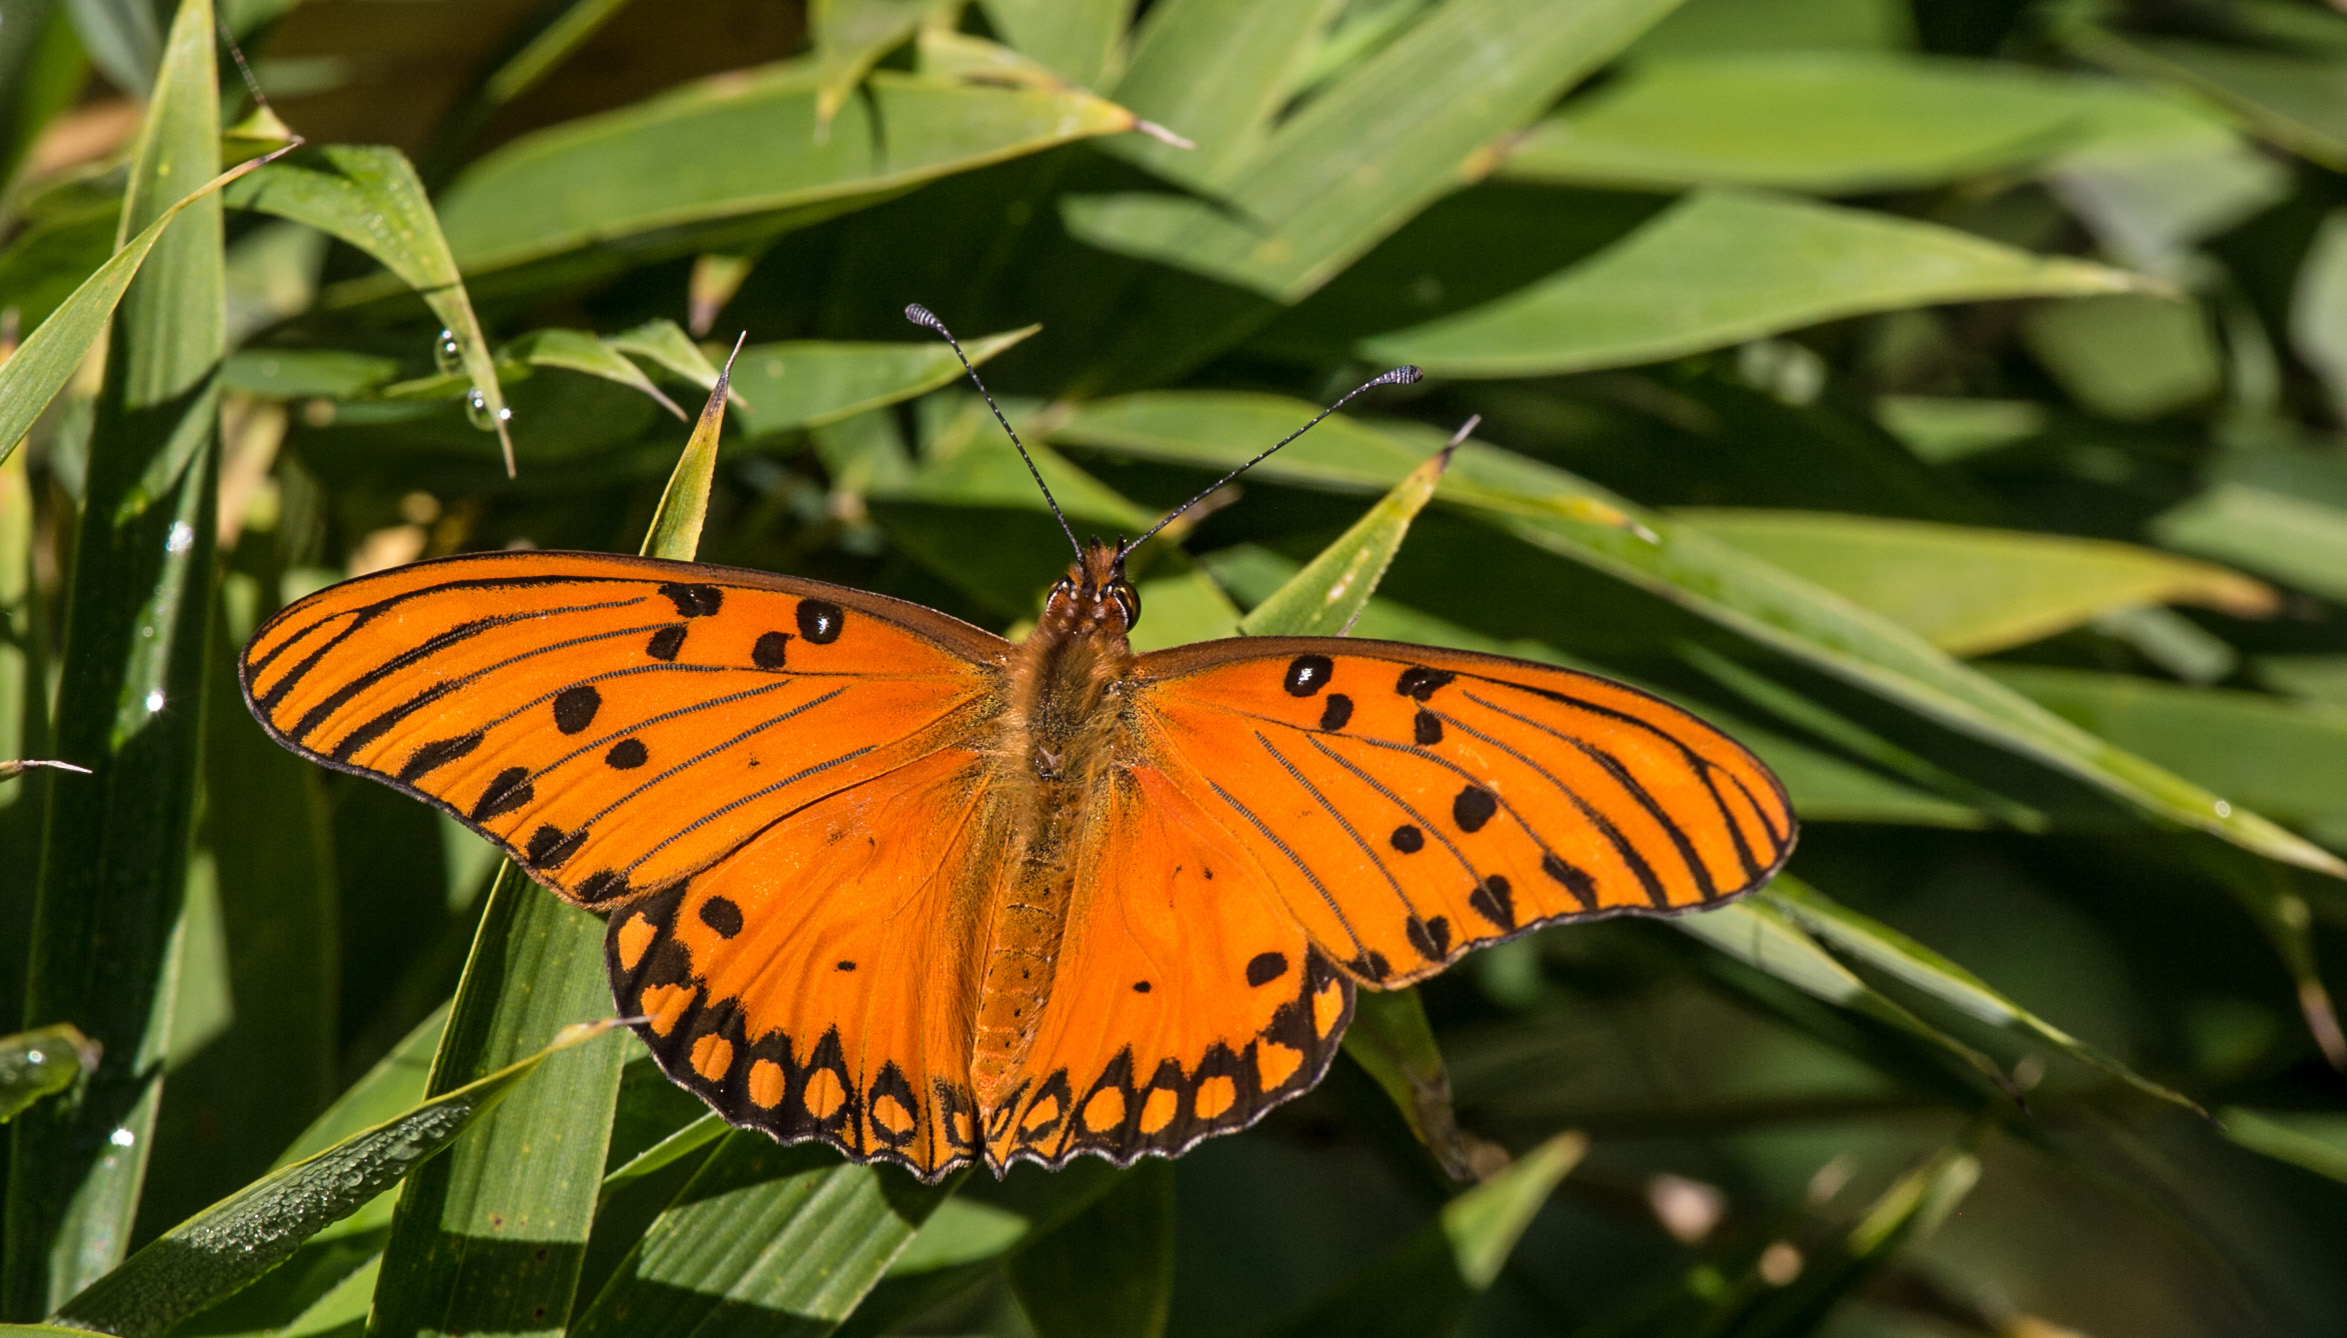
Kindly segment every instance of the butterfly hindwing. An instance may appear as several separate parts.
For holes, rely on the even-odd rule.
[[[996,1162],[1025,1158],[1055,1165],[1079,1152],[1125,1162],[1145,1153],[1173,1156],[1202,1137],[1248,1126],[1270,1108],[1316,1085],[1332,1060],[1352,1011],[1353,985],[1318,952],[1251,856],[1161,772],[1142,764],[1101,797],[1066,932],[1057,956],[1053,991],[1023,1066],[1023,1079],[990,1118],[987,1138]]]
[[[997,690],[1007,643],[938,613],[882,597],[760,572],[614,556],[518,551],[424,562],[340,584],[296,603],[265,624],[239,663],[248,702],[278,740],[326,764],[371,775],[443,807],[499,844],[541,882],[586,905],[614,904],[705,867],[775,819],[825,794],[886,772],[969,732]]]
[[[667,1073],[739,1126],[761,1129],[786,1142],[820,1139],[859,1159],[895,1161],[931,1180],[977,1157],[979,1125],[969,1087],[971,960],[967,947],[975,906],[957,892],[986,842],[983,760],[966,749],[946,749],[804,807],[693,878],[613,913],[606,940],[615,996]]]
[[[1249,849],[1315,942],[1358,980],[1390,985],[1427,977],[1471,947],[1554,921],[1624,912],[1666,913],[1701,908],[1765,883],[1790,853],[1796,829],[1788,799],[1772,774],[1740,745],[1681,709],[1621,684],[1560,668],[1472,653],[1349,639],[1271,638],[1204,643],[1141,657],[1143,732],[1168,770],[1218,823]]]

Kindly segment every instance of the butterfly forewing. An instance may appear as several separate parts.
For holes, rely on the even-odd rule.
[[[729,569],[598,555],[517,552],[437,560],[341,584],[290,606],[255,635],[240,665],[248,701],[279,740],[326,763],[379,777],[442,806],[500,844],[542,882],[583,903],[606,903],[671,883],[723,856],[768,824],[814,799],[901,766],[967,733],[996,689],[1005,643],[929,610],[824,584]]]
[[[1165,764],[1250,851],[1297,918],[1330,957],[1363,981],[1393,984],[1426,977],[1470,947],[1552,921],[1622,912],[1669,912],[1699,908],[1762,884],[1790,853],[1795,828],[1789,804],[1772,774],[1740,746],[1679,708],[1609,680],[1521,661],[1391,643],[1287,638],[1207,643],[1142,657],[1143,709]]]

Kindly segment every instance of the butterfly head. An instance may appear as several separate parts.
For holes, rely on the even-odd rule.
[[[1139,593],[1125,574],[1123,549],[1093,538],[1048,596],[1042,622],[1075,635],[1111,633],[1121,638],[1137,624],[1141,609]]]

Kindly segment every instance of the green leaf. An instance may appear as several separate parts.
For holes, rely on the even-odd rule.
[[[569,1329],[570,1338],[657,1338],[741,1329],[766,1334],[827,1334],[851,1313],[938,1204],[952,1194],[954,1182],[926,1187],[894,1167],[843,1164],[835,1151],[818,1146],[782,1147],[762,1133],[733,1131],[629,1253],[600,1293]]]
[[[731,361],[721,373],[663,493],[641,550],[644,555],[688,560],[696,552],[707,511],[728,399],[727,387]]]
[[[838,109],[883,55],[909,38],[931,6],[928,0],[809,0],[808,23],[820,72],[817,111],[818,138],[825,136]]]
[[[2100,738],[2161,764],[2225,797],[2235,807],[2252,807],[2312,831],[2328,843],[2347,844],[2347,714],[2255,693],[2185,686],[2126,675],[2036,666],[1996,665],[1989,668],[1996,679]]]
[[[1000,1182],[976,1181],[938,1205],[839,1332],[864,1338],[893,1332],[903,1322],[991,1277],[999,1263],[1040,1240],[1045,1240],[1135,1173],[1094,1158],[1080,1158],[1061,1171],[1019,1170]]]
[[[586,331],[555,328],[532,331],[517,338],[500,351],[501,359],[562,368],[594,376],[639,390],[682,420],[688,415],[650,380],[648,376],[614,346]]]
[[[2347,163],[2347,61],[2312,55],[2175,39],[2125,40],[2101,29],[2081,28],[2067,32],[2068,44],[2085,57],[2119,70],[2167,80],[2213,101],[2240,116],[2256,133],[2278,146],[2337,170]]]
[[[307,1239],[280,1266],[204,1311],[202,1319],[179,1332],[218,1336],[321,1332],[343,1322],[365,1319],[395,1208],[397,1188],[385,1191]],[[308,1159],[375,1125],[385,1124],[424,1102],[432,1057],[444,1033],[449,1009],[443,1004],[399,1042],[389,1054],[331,1105],[272,1163],[274,1171]]]
[[[2347,210],[2333,210],[2318,230],[2297,275],[2290,313],[2290,331],[2293,347],[2324,382],[2336,411],[2347,413]]]
[[[1673,513],[1676,519],[1883,616],[1953,654],[1974,657],[2034,641],[2083,625],[2112,610],[2155,602],[2210,606],[2235,617],[2269,617],[2277,607],[2276,594],[2261,583],[2214,566],[2131,545],[2042,533],[1810,512],[1690,509]]]
[[[979,0],[990,24],[1011,47],[1078,87],[1103,88],[1117,71],[1122,40],[1136,0]]]
[[[733,376],[746,433],[753,438],[831,423],[948,385],[965,375],[962,365],[942,342],[862,343],[803,341],[750,346],[742,350]],[[1041,327],[1030,326],[968,341],[963,348],[975,367],[1026,340]]]
[[[1071,233],[1093,245],[1170,264],[1292,304],[1316,289],[1434,200],[1489,170],[1489,148],[1626,44],[1677,0],[1446,0],[1405,34],[1306,102],[1220,183],[1229,208],[1158,194],[1065,200],[1062,212]]]
[[[1417,363],[1434,376],[1520,377],[1651,362],[1858,314],[1942,303],[2130,291],[2147,281],[2089,262],[2037,255],[1951,229],[1867,211],[1738,191],[1698,190],[1605,252],[1507,296],[1449,317],[1366,340],[1362,354],[1375,361]]]
[[[674,232],[678,251],[700,250],[711,243],[692,228],[794,211],[805,221],[849,210],[926,181],[1079,139],[1130,130],[1133,118],[1123,109],[1080,91],[992,87],[882,71],[867,80],[868,97],[843,103],[827,136],[817,137],[819,69],[800,62],[716,77],[621,111],[577,119],[507,144],[471,166],[440,202],[440,221],[466,274],[480,274],[658,230]],[[770,234],[789,225],[768,216],[750,230]]]
[[[1444,1204],[1437,1221],[1380,1257],[1346,1284],[1272,1330],[1293,1335],[1341,1333],[1374,1337],[1444,1333],[1455,1327],[1476,1295],[1493,1284],[1522,1234],[1555,1187],[1586,1153],[1587,1140],[1578,1134],[1564,1132],[1528,1152],[1503,1171]]]
[[[2051,76],[2024,66],[1863,51],[1738,52],[1637,61],[1622,77],[1535,126],[1512,147],[1502,174],[1528,180],[1635,187],[1748,186],[1832,194],[1854,194],[1916,187],[2031,166],[2079,143],[2097,128],[2098,115],[2161,99],[2126,87]]]
[[[449,1144],[551,1056],[605,1033],[616,1024],[603,1022],[568,1029],[540,1051],[261,1178],[159,1237],[62,1307],[57,1317],[127,1338],[150,1338],[287,1261],[303,1241],[377,1197]]]
[[[1952,728],[2080,778],[2164,820],[2211,832],[2246,849],[2325,873],[2347,871],[2336,858],[2265,819],[2068,723],[1890,622],[1806,581],[1547,465],[1470,441],[1459,447],[1439,498],[1467,510],[1523,541],[1650,591],[1705,619]],[[1221,470],[1248,458],[1250,442],[1270,441],[1312,416],[1310,406],[1274,397],[1208,392],[1137,394],[1083,405],[1052,426],[1052,439]],[[1429,429],[1397,425],[1380,428],[1339,415],[1258,466],[1257,476],[1345,490],[1387,487],[1423,461],[1440,442]]]
[[[0,459],[12,453],[34,421],[69,380],[112,317],[128,288],[174,220],[184,211],[207,202],[214,193],[263,165],[258,159],[231,168],[147,219],[137,233],[119,245],[111,259],[80,284],[0,367]]]
[[[14,1130],[0,1313],[45,1314],[122,1260],[129,1244],[162,1092],[176,991],[215,583],[217,368],[224,351],[221,204],[207,189],[190,202],[179,185],[220,176],[212,7],[207,0],[182,0],[133,157],[121,224],[131,262],[113,261],[43,326],[70,329],[36,362],[37,333],[0,372],[0,403],[28,423],[96,334],[113,297],[89,293],[101,284],[121,293],[89,443],[88,470],[66,601],[53,753],[94,773],[50,790],[24,1020],[34,1027],[69,1019],[106,1050],[98,1069],[74,1100],[45,1103],[20,1116]],[[12,445],[24,428],[0,424],[0,437]]]
[[[1141,135],[1103,141],[1105,150],[1177,183],[1210,192],[1227,181],[1255,153],[1313,44],[1339,6],[1338,0],[1163,0],[1151,6],[1135,34],[1132,61],[1113,89],[1113,96],[1136,115],[1166,127],[1196,145],[1189,149]]]
[[[481,422],[498,434],[507,475],[515,473],[507,410],[491,354],[443,230],[425,190],[406,158],[395,147],[329,144],[270,164],[236,187],[229,197],[230,205],[293,219],[336,237],[374,257],[397,281],[420,295],[445,327],[434,353],[463,373],[473,386]]]
[[[1447,450],[1416,467],[1358,521],[1277,592],[1256,605],[1238,625],[1243,635],[1342,635],[1348,632],[1368,603],[1418,513],[1432,498],[1451,457]]]
[[[1004,1267],[1012,1289],[1038,1338],[1158,1338],[1165,1330],[1173,1298],[1175,1258],[1175,1178],[1171,1163],[1148,1157],[1123,1174],[1109,1192],[1013,1256]]]
[[[708,391],[717,384],[721,371],[674,321],[657,319],[631,329],[603,337],[603,342],[615,349],[650,362]],[[747,412],[749,407],[736,389],[732,396],[733,402]]]
[[[2335,1114],[2263,1111],[2237,1106],[2223,1109],[2218,1118],[2228,1137],[2240,1146],[2342,1183],[2347,1183],[2347,1121]]]
[[[1847,956],[1880,970],[1979,1022],[2040,1041],[2151,1096],[2203,1114],[2196,1102],[2139,1074],[2022,1007],[1955,962],[1898,931],[1840,905],[1794,877],[1780,874],[1759,896],[1773,908]]]
[[[94,1070],[100,1058],[97,1046],[70,1024],[59,1024],[0,1038],[0,1123],[5,1123],[38,1101],[68,1089],[85,1073]]]
[[[2282,491],[2255,483],[2221,480],[2203,492],[2154,519],[2150,531],[2163,544],[2244,567],[2334,599],[2347,598],[2347,509],[2321,497]]]
[[[2146,421],[2212,399],[2223,387],[2224,373],[2208,314],[2193,302],[2143,294],[2117,294],[2046,304],[2032,312],[2024,328],[2024,340],[2033,355],[2077,403],[2096,414],[2122,421]]]
[[[2003,1072],[1988,1056],[1938,1028],[1878,990],[1826,951],[1804,928],[1771,903],[1747,899],[1670,920],[1672,927],[1810,996],[1884,1023],[1947,1052],[2002,1090],[2010,1088]]]
[[[1416,988],[1388,991],[1363,991],[1356,995],[1356,1014],[1342,1042],[1343,1048],[1386,1092],[1415,1136],[1453,1179],[1468,1180],[1475,1173],[1472,1152],[1457,1122],[1447,1068]]]

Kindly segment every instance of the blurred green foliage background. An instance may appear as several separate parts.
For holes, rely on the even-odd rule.
[[[2347,1330],[2347,1049],[2327,986],[2347,920],[2347,14],[2291,0],[216,0],[0,0],[0,452],[0,757],[66,762],[0,778],[0,997],[25,1003],[1,1048],[0,1319],[136,1334],[1394,1334],[2317,1335]],[[635,551],[667,494],[659,551],[852,583],[1014,632],[1067,560],[1054,523],[947,350],[902,324],[908,301],[933,307],[969,344],[1080,530],[1128,534],[1384,366],[1420,363],[1425,382],[1361,401],[1194,514],[1144,573],[1143,647],[1282,628],[1321,551],[1398,553],[1356,630],[1593,668],[1660,691],[1725,725],[1781,771],[1806,825],[1786,878],[1706,916],[1554,930],[1482,953],[1416,993],[1372,999],[1322,1089],[1178,1161],[927,1187],[720,1128],[627,1038],[562,1032],[609,1015],[596,923],[515,879],[475,837],[416,803],[278,751],[237,700],[232,655],[261,617],[331,580],[436,554],[519,545]],[[736,332],[745,332],[723,451],[678,452]],[[1408,477],[1470,414],[1482,420],[1432,495]]]

